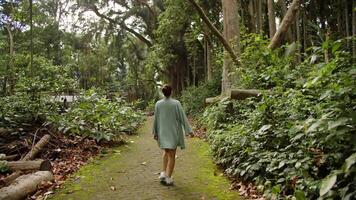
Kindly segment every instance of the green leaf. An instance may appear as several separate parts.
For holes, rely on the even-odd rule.
[[[345,163],[343,167],[343,169],[344,173],[347,173],[352,165],[355,164],[356,160],[356,153],[353,153],[352,155],[348,157],[345,161]]]
[[[282,168],[285,164],[284,160],[283,162],[282,160],[279,164],[278,169]]]
[[[273,185],[272,192],[274,194],[279,194],[281,190],[280,185],[275,185],[274,187]]]
[[[324,195],[333,187],[336,182],[337,178],[336,174],[332,174],[323,179],[321,185],[319,194],[321,195],[319,196],[323,196]]]
[[[301,162],[297,162],[295,165],[295,169],[296,167],[297,169],[301,166]]]
[[[305,193],[303,191],[297,190],[296,189],[294,196],[296,199],[297,200],[305,200],[306,198]]]
[[[333,129],[342,125],[346,125],[349,120],[349,118],[339,118],[338,120],[334,121],[330,121],[328,124],[328,130],[329,130]]]
[[[310,126],[307,131],[307,133],[313,132],[317,130],[317,128],[321,125],[322,121],[323,120],[319,120],[317,121]]]

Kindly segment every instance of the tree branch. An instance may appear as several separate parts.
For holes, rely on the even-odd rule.
[[[127,26],[123,21],[120,22],[113,19],[99,12],[98,8],[94,5],[90,5],[89,8],[98,16],[107,20],[111,23],[120,25],[123,29],[129,32],[146,44],[147,44],[148,47],[151,47],[152,45],[151,41],[150,41],[140,34],[134,30],[128,27]]]
[[[273,49],[274,49],[280,46],[281,41],[288,30],[288,28],[292,23],[300,6],[300,0],[293,0],[293,1],[286,13],[279,27],[279,28],[272,39],[268,47],[268,48]]]
[[[198,13],[201,18],[206,24],[212,32],[220,41],[223,45],[225,49],[229,54],[236,65],[240,65],[238,64],[240,63],[237,56],[234,52],[233,49],[229,43],[219,31],[213,24],[209,19],[200,6],[193,0],[188,0],[194,7]]]

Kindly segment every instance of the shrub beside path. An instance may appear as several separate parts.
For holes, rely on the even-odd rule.
[[[176,168],[173,177],[176,185],[170,187],[164,186],[159,183],[157,173],[161,171],[161,152],[156,143],[152,138],[151,132],[152,128],[152,119],[151,116],[139,130],[137,135],[129,137],[130,144],[113,149],[113,151],[102,158],[95,159],[90,163],[84,166],[65,183],[61,189],[56,190],[54,194],[50,199],[64,199],[68,200],[73,199],[92,199],[109,200],[128,199],[177,200],[183,199],[206,200],[210,199],[233,200],[241,199],[236,191],[229,190],[230,182],[220,172],[213,163],[209,154],[209,148],[207,144],[201,140],[196,138],[190,138],[186,140],[187,146],[186,150],[177,150]]]

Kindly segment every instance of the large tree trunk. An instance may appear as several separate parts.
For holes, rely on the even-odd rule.
[[[282,17],[284,18],[285,17],[287,12],[287,8],[285,0],[279,0],[278,3],[280,5],[282,13]],[[285,38],[288,43],[292,43],[294,41],[293,39],[293,35],[291,29],[288,28],[286,33]]]
[[[278,47],[281,43],[282,39],[283,41],[284,36],[288,30],[289,26],[291,25],[295,18],[297,12],[300,6],[300,0],[293,0],[293,1],[285,16],[284,17],[278,30],[272,39],[272,40],[269,46],[270,49],[274,49]]]
[[[270,38],[274,38],[273,37],[276,31],[275,15],[274,10],[274,0],[268,0],[268,12],[269,28],[269,32]]]
[[[230,44],[237,53],[239,55],[240,32],[239,31],[239,23],[238,8],[236,0],[222,0],[223,19],[224,31],[224,36],[226,40],[230,42]],[[222,76],[222,94],[226,93],[227,92],[231,89],[232,79],[231,73],[234,65],[233,66],[233,61],[230,56],[228,56],[226,52],[224,55],[223,71]]]
[[[43,181],[50,181],[54,180],[54,178],[51,172],[47,171],[40,171],[35,173],[21,176],[22,177],[17,178],[13,184],[7,187],[1,188],[0,191],[0,200],[20,200],[25,198],[37,190],[37,186]]]
[[[50,171],[51,169],[51,164],[49,160],[45,160],[39,159],[41,160],[27,161],[17,161],[7,162],[7,167],[9,167],[12,171],[21,170],[35,170],[46,171]]]

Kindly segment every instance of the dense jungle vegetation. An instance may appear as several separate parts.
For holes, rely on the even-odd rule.
[[[93,139],[98,143],[105,141],[123,141],[126,133],[133,133],[144,119],[144,111],[152,112],[155,101],[161,98],[159,88],[164,83],[171,83],[175,97],[181,101],[187,113],[192,116],[200,128],[206,130],[205,136],[210,144],[216,163],[221,166],[226,174],[243,182],[253,183],[266,199],[353,199],[356,195],[356,100],[356,2],[349,0],[181,0],[22,0],[2,0],[0,7],[0,153],[12,154],[25,151],[17,142],[26,137],[30,143],[36,130],[46,128],[62,135]],[[18,148],[9,147],[13,142]],[[244,96],[246,92],[253,95]]]

